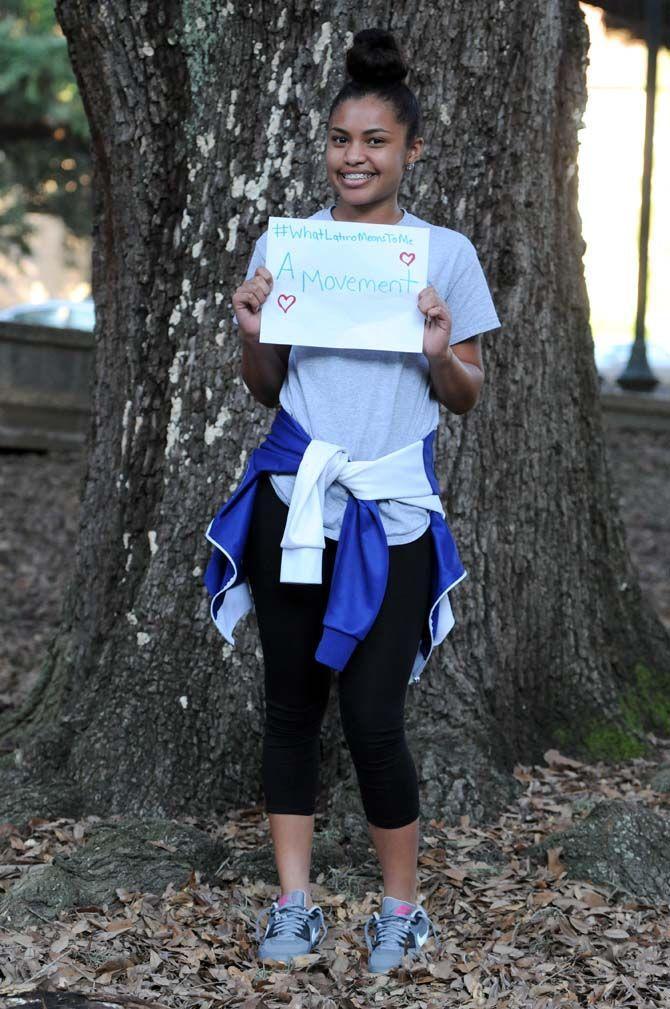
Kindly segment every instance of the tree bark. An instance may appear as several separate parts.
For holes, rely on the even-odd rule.
[[[504,327],[483,339],[486,379],[479,406],[462,417],[442,411],[435,461],[447,512],[469,576],[452,595],[457,624],[407,697],[407,731],[421,781],[423,815],[486,817],[512,793],[511,766],[536,759],[548,744],[603,757],[638,752],[645,728],[670,730],[670,640],[655,614],[643,603],[608,471],[583,269],[577,198],[577,134],[584,105],[587,32],[577,0],[417,4],[373,2],[362,15],[353,0],[211,5],[199,0],[169,0],[159,5],[58,0],[57,8],[91,127],[94,167],[93,287],[96,304],[96,376],[79,539],[59,632],[50,648],[38,689],[3,731],[16,748],[6,761],[37,777],[46,769],[76,787],[86,812],[152,815],[216,812],[261,800],[260,766],[263,719],[262,657],[254,615],[238,631],[233,651],[212,626],[202,576],[211,549],[203,535],[210,518],[239,482],[249,454],[267,432],[275,412],[255,403],[240,379],[240,348],[231,321],[230,298],[269,214],[307,216],[330,200],[323,163],[327,109],[342,81],[343,57],[353,31],[375,24],[390,27],[405,46],[425,118],[426,152],[401,195],[402,204],[423,218],[465,233],[478,249]],[[338,720],[334,690],[322,734],[321,803],[345,810],[357,790]]]

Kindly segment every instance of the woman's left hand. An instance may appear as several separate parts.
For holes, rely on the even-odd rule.
[[[447,305],[437,292],[433,286],[428,286],[421,291],[418,296],[418,308],[427,317],[424,324],[423,345],[423,353],[427,358],[444,356],[448,351],[452,325],[451,313]]]

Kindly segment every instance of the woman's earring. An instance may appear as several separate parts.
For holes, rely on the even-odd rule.
[[[406,166],[406,171],[410,171],[414,169],[414,162],[408,162]]]

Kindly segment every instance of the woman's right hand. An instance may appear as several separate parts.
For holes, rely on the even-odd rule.
[[[243,282],[235,291],[232,297],[232,304],[241,330],[244,336],[253,340],[258,341],[260,335],[261,313],[262,306],[269,295],[273,284],[272,274],[264,267],[258,266],[253,277]]]

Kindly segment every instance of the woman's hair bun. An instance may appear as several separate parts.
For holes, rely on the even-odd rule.
[[[356,33],[353,39],[353,45],[346,53],[346,69],[353,81],[360,84],[385,86],[402,81],[407,75],[409,68],[403,57],[391,32],[381,29],[365,29]]]

